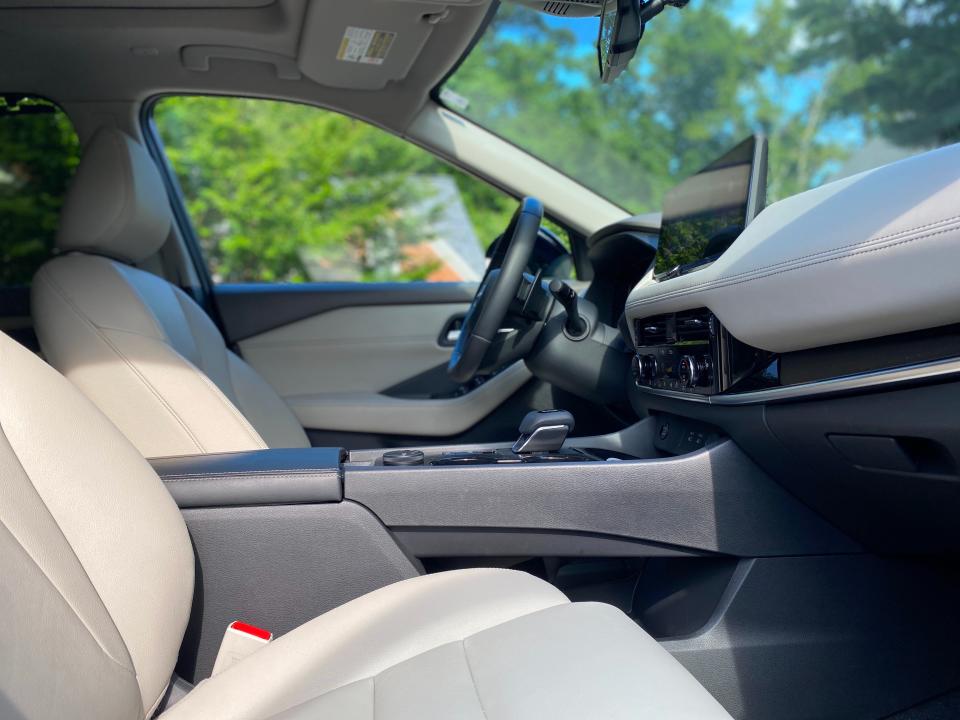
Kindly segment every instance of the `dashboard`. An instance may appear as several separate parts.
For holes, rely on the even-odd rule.
[[[957,356],[955,323],[960,322],[960,276],[954,271],[960,261],[960,145],[954,145],[835,182],[766,207],[719,258],[697,272],[660,279],[648,274],[631,291],[625,303],[625,319],[639,357],[634,361],[635,379],[646,388],[708,398],[824,381],[852,373],[870,373]],[[890,382],[903,378],[889,373]]]
[[[953,145],[834,182],[770,205],[718,256],[691,272],[655,277],[650,247],[657,243],[656,229],[623,225],[598,234],[597,250],[628,242],[641,266],[624,302],[621,329],[634,353],[626,389],[634,412],[670,427],[729,437],[784,487],[863,545],[880,552],[960,551],[960,433],[960,272],[960,145]]]

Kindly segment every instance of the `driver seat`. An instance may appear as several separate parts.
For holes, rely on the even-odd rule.
[[[134,267],[156,253],[171,234],[172,217],[164,184],[156,165],[143,146],[118,129],[102,128],[89,140],[63,206],[56,244],[59,255],[41,267],[33,281],[32,309],[35,328],[46,359],[89,397],[146,457],[196,454],[310,446],[306,433],[286,403],[256,371],[227,347],[217,327],[191,297],[161,277]]]

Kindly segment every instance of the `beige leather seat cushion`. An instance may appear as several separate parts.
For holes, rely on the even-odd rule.
[[[386,587],[329,612],[282,637],[197,688],[162,716],[163,720],[217,719],[222,720],[298,720],[332,718],[337,720],[530,719],[632,718],[709,720],[730,717],[678,662],[618,609],[600,603],[570,603],[560,591],[538,579],[517,571],[487,569],[450,572],[416,578]]]

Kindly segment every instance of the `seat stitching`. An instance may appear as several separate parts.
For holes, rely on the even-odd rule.
[[[469,653],[466,646],[466,642],[467,638],[460,640],[460,644],[468,671],[469,676],[476,695],[479,707],[484,718],[488,718],[489,717],[484,706],[482,698],[477,684],[472,665],[470,661]]]
[[[269,447],[252,425],[233,403],[229,400],[216,384],[203,372],[198,373],[200,378],[219,398],[222,402],[224,406],[235,418],[251,439],[263,449],[269,449]]]
[[[113,656],[106,647],[102,644],[93,630],[71,602],[66,598],[57,585],[40,564],[34,556],[2,518],[0,518],[0,524],[23,551],[47,582],[86,630],[88,634],[110,661],[135,678],[137,677],[135,671]],[[107,615],[116,628],[115,622],[104,604],[97,591],[78,558],[76,559],[84,575],[90,583],[91,587],[98,597],[100,604],[104,606]],[[65,537],[64,540],[75,558],[75,552]]]
[[[168,285],[167,289],[173,296],[181,313],[182,320],[186,326],[193,343],[196,354],[200,362],[196,363],[198,367],[202,372],[206,372],[206,367],[203,354],[201,350],[201,345],[195,332],[193,325],[188,318],[184,307],[183,300],[178,293],[174,290],[172,285]]]
[[[290,469],[264,470],[244,470],[217,472],[202,472],[165,474],[157,469],[157,473],[165,480],[185,480],[215,478],[228,478],[254,476],[295,476],[302,475],[306,477],[311,477],[317,475],[332,474],[336,472],[335,468],[324,466]]]
[[[79,317],[91,327],[97,336],[115,352],[181,426],[199,451],[207,452],[205,447],[183,419],[129,359],[122,353],[97,324],[78,308],[67,294],[51,276],[49,269],[42,268],[37,278],[47,281]],[[168,335],[158,323],[156,318],[151,311],[151,318],[160,335],[157,339],[147,334],[120,328],[110,328],[110,332],[116,332],[157,341],[164,344],[190,368],[194,369],[196,374],[207,386],[227,411],[231,413],[244,431],[259,449],[270,449],[246,418],[211,380],[199,368],[178,352],[168,340]],[[122,275],[123,281],[131,288],[145,306],[146,303],[135,287]]]
[[[404,657],[374,673],[351,679],[326,689],[295,705],[284,708],[278,712],[285,712],[291,709],[308,703],[359,682],[370,680],[375,681],[378,676],[397,666],[448,645],[458,644],[462,646],[473,685],[480,702],[481,710],[485,718],[489,718],[482,703],[469,660],[465,643],[473,637],[515,621],[570,604],[569,600],[565,598],[539,608],[510,617],[478,630],[467,637],[459,640],[455,639],[425,648],[411,655]],[[486,572],[491,574],[504,573],[521,573],[519,571],[503,568],[481,568],[474,572]]]
[[[197,377],[203,381],[228,411],[232,413],[253,441],[262,449],[269,449],[257,432],[238,409],[229,401],[216,384],[189,360],[180,353],[166,340],[134,331],[116,328],[110,328],[110,332],[118,333],[160,342],[171,350],[175,354],[190,368],[194,370]],[[134,369],[135,365],[126,359],[110,340],[103,334],[102,339]],[[167,409],[179,419],[176,412],[167,405]],[[159,392],[154,391],[159,399],[166,404]],[[100,335],[99,327],[90,323]],[[152,387],[147,380],[143,379],[144,383]],[[198,448],[205,451],[203,447]]]
[[[638,300],[631,303],[630,307],[636,307],[686,296],[701,291],[720,289],[748,283],[839,260],[843,260],[862,255],[885,251],[898,246],[948,233],[957,229],[960,225],[952,227],[885,244],[880,247],[871,248],[810,263],[806,263],[776,271],[757,275],[739,280],[744,274],[722,277],[696,285],[687,287],[668,293]],[[762,268],[755,272],[771,268]]]
[[[182,428],[197,449],[202,452],[206,452],[205,448],[180,416],[144,376],[139,370],[116,346],[101,330],[101,329],[76,306],[62,288],[50,276],[49,270],[42,270],[37,278],[47,282],[75,314],[93,330],[95,335],[111,349],[125,364],[128,368],[152,394],[155,398],[168,412]],[[142,337],[150,337],[135,333],[130,333]]]
[[[237,406],[217,384],[212,381],[205,369],[204,357],[198,337],[185,309],[183,297],[169,284],[168,289],[172,294],[176,301],[184,322],[193,341],[197,356],[200,362],[197,366],[202,379],[207,382],[211,389],[215,389],[217,394],[223,402],[227,410],[231,412],[252,440],[263,449],[269,448],[258,432]],[[227,379],[233,386],[233,379],[229,364],[229,360],[224,347],[224,359],[227,372]],[[239,398],[235,388],[231,387],[235,397]]]
[[[112,270],[119,275],[121,279],[128,288],[136,297],[144,307],[149,308],[149,305],[140,289],[135,283],[131,281],[129,275],[140,273],[147,275],[151,274],[138,268],[122,265],[118,265],[111,260],[110,265]],[[160,320],[156,313],[151,310],[148,314],[151,322],[156,329],[157,335],[157,339],[168,339],[169,335]],[[111,328],[108,329],[124,332],[130,332],[139,336],[151,337],[143,333],[116,328]]]
[[[126,667],[122,661],[114,657],[105,646],[101,643],[96,634],[27,547],[1,516],[0,524],[23,551],[37,569],[61,598],[77,619],[87,631],[91,638],[103,652],[108,659],[126,672],[136,678],[137,674],[132,666],[133,662],[127,649],[131,667]],[[67,538],[24,467],[13,445],[5,438],[22,473],[33,490],[34,494],[60,535],[76,562],[83,575],[89,584],[90,588],[96,595],[107,616],[113,624],[118,636],[126,648],[126,643],[107,607],[81,561],[76,554],[76,550]]]

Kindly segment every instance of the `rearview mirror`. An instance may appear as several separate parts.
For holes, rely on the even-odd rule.
[[[600,77],[602,83],[610,83],[625,69],[636,52],[643,31],[638,0],[605,0],[601,12],[599,33],[597,45]]]
[[[690,0],[603,0],[600,17],[600,25],[597,46],[601,82],[610,83],[625,69],[635,54],[647,22],[659,14],[667,7],[684,8]]]

